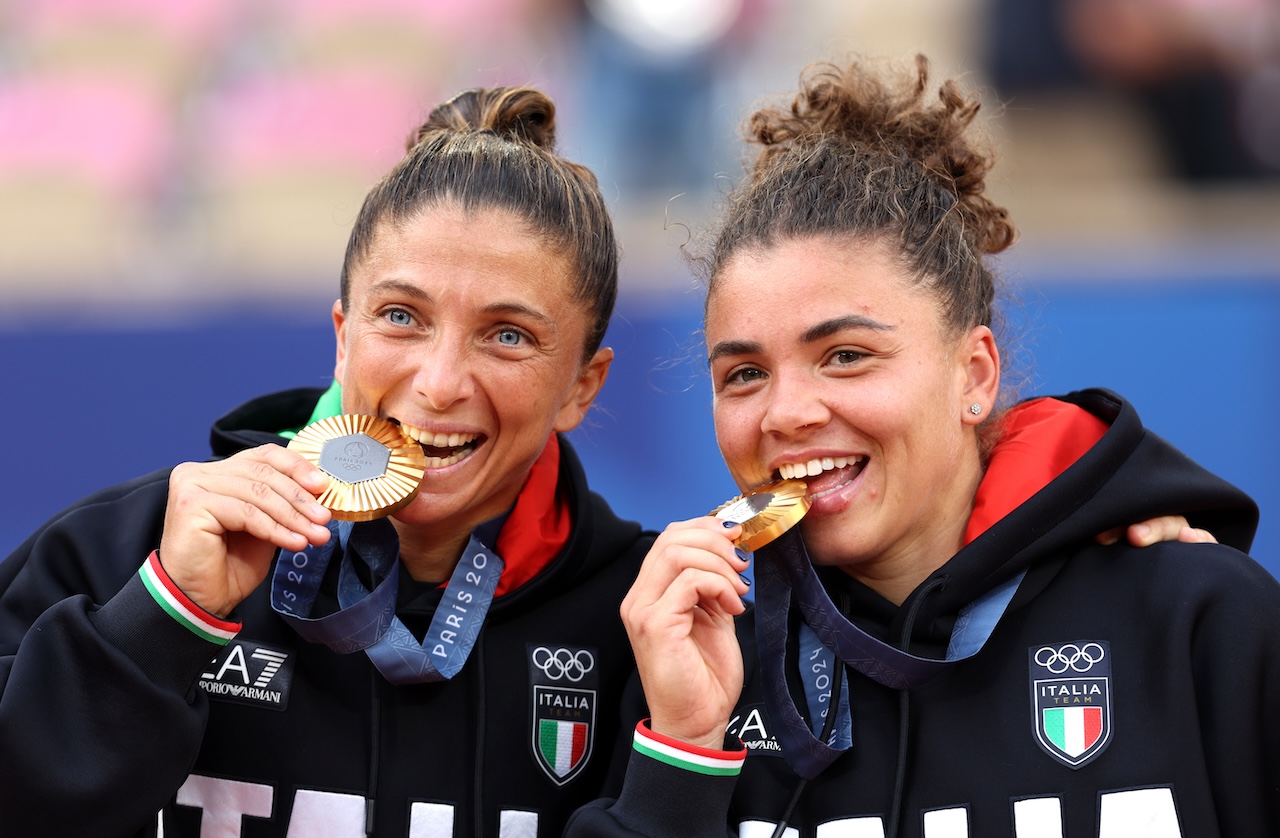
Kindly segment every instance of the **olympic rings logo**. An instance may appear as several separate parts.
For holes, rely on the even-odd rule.
[[[553,651],[540,645],[532,652],[532,663],[551,680],[559,680],[563,678],[575,683],[581,681],[594,667],[594,657],[588,650],[579,650],[574,652],[562,647]]]
[[[1074,644],[1065,644],[1058,648],[1047,646],[1041,647],[1034,655],[1035,662],[1054,674],[1061,674],[1071,669],[1082,674],[1104,659],[1105,651],[1099,643],[1090,642],[1081,647]]]

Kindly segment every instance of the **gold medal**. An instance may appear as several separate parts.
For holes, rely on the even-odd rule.
[[[351,521],[367,521],[394,513],[412,501],[416,496],[425,471],[425,454],[418,443],[404,435],[398,425],[385,419],[365,415],[346,414],[319,420],[300,431],[288,446],[330,476],[329,486],[318,496],[318,501],[332,512],[335,519]]]
[[[742,525],[742,533],[736,541],[736,546],[745,551],[752,552],[764,546],[794,526],[807,512],[810,506],[807,485],[803,480],[784,479],[760,486],[728,501],[709,513],[718,518],[735,522]]]

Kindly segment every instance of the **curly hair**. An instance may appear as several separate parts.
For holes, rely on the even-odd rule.
[[[766,106],[754,112],[746,122],[747,141],[759,146],[745,182],[729,198],[708,258],[703,260],[710,292],[721,269],[732,256],[743,249],[768,246],[780,240],[817,236],[848,236],[887,244],[918,284],[936,293],[949,326],[958,331],[992,323],[995,280],[981,257],[1007,249],[1017,236],[1006,211],[984,195],[985,179],[993,164],[991,153],[970,135],[980,101],[964,93],[953,79],[942,83],[935,102],[929,102],[929,69],[926,57],[916,56],[913,70],[879,73],[865,62],[811,64],[802,74],[800,88],[788,106]]]

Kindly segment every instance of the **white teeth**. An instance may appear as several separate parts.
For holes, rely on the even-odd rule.
[[[437,468],[441,468],[455,464],[465,458],[471,452],[467,451],[462,451],[445,458],[433,457],[427,457],[425,461],[425,465],[427,469]]]
[[[454,448],[468,444],[476,439],[478,435],[455,433],[448,434],[442,433],[432,433],[411,425],[402,424],[401,429],[408,437],[421,444],[433,447],[444,448]]]
[[[849,465],[861,462],[863,458],[857,457],[823,457],[800,463],[790,463],[780,466],[778,471],[781,478],[786,479],[799,479],[816,476],[826,471],[843,468]]]

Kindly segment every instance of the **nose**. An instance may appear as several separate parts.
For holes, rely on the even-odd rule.
[[[822,399],[819,383],[801,372],[776,369],[772,374],[767,393],[767,405],[761,420],[761,428],[764,433],[791,434],[801,429],[825,425],[830,419],[830,411]]]
[[[433,410],[442,411],[471,397],[475,391],[475,381],[468,353],[460,340],[442,336],[421,352],[413,378],[414,391],[424,397]]]

